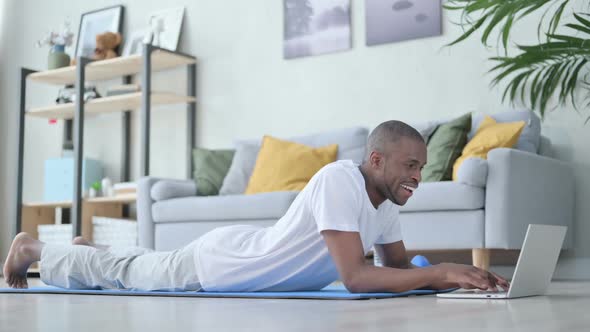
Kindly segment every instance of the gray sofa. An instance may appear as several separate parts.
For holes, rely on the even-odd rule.
[[[472,249],[476,266],[486,267],[489,262],[489,249],[520,249],[529,223],[572,226],[574,184],[569,165],[550,157],[515,149],[499,148],[489,152],[487,163],[487,175],[481,184],[475,185],[452,181],[422,183],[407,204],[401,208],[400,218],[405,245],[408,250],[429,250]],[[238,224],[251,224],[270,227],[284,214],[296,196],[298,192],[278,192],[249,195],[195,196],[196,186],[194,180],[171,180],[148,177],[140,180],[138,187],[138,207],[139,245],[161,251],[179,248],[216,227]],[[368,130],[359,127],[325,134],[318,139],[303,141],[315,147],[334,142],[354,153],[339,153],[339,159],[352,159],[361,162]],[[547,154],[549,141],[544,138],[540,152]],[[563,248],[571,248],[571,230],[569,231]]]

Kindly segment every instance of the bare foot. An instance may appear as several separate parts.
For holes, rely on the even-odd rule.
[[[77,236],[72,240],[72,244],[75,245],[79,245],[90,246],[95,248],[104,250],[108,249],[109,246],[95,244],[87,240],[81,236]]]
[[[26,277],[28,267],[33,263],[40,260],[41,249],[43,248],[44,243],[37,240],[30,236],[29,234],[22,232],[17,235],[13,241],[3,269],[5,279],[8,285],[13,288],[28,288],[28,285]]]

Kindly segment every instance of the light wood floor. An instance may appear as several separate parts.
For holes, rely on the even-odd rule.
[[[390,299],[354,301],[224,299],[124,297],[67,295],[0,294],[0,331],[58,331],[62,332],[101,331],[117,332],[152,331],[303,331],[502,331],[590,331],[590,281],[584,282],[553,282],[547,296],[508,300],[474,300],[440,299],[430,296]],[[37,280],[32,280],[31,285],[42,284]],[[5,287],[4,282],[0,282],[0,287]]]

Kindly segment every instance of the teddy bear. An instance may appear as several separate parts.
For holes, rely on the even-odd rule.
[[[116,57],[118,56],[115,50],[117,46],[121,43],[122,39],[121,35],[118,33],[108,32],[96,35],[96,47],[94,53],[93,60],[102,60]]]
[[[117,57],[117,53],[113,50],[120,44],[122,40],[122,36],[118,33],[108,32],[96,35],[96,44],[93,56],[92,57],[93,60],[102,60]],[[76,65],[76,60],[75,58],[71,60],[71,65]]]

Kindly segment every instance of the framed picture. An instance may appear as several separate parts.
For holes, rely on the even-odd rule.
[[[434,0],[365,0],[366,26],[366,44],[369,46],[407,40],[439,35],[442,35],[441,0]]]
[[[177,50],[180,35],[182,26],[184,11],[184,7],[179,7],[177,8],[169,9],[152,13],[149,18],[149,26],[151,30],[151,44],[155,46],[173,51]],[[146,38],[150,39],[150,35]]]
[[[138,54],[142,54],[143,50],[143,44],[151,42],[151,30],[147,28],[139,30],[133,31],[125,41],[125,45],[123,49],[122,56],[126,56]]]
[[[96,45],[96,35],[106,32],[110,32],[121,33],[122,27],[124,7],[120,5],[97,10],[96,10],[82,14],[80,23],[75,52],[75,57],[81,56],[90,58],[93,56]]]
[[[350,0],[283,0],[284,22],[284,32],[283,51],[285,59],[329,53],[351,49],[351,31]]]

